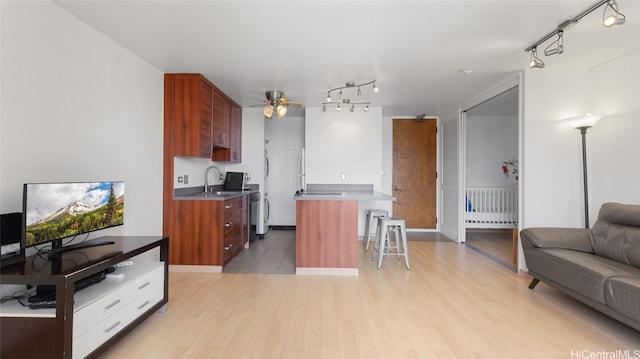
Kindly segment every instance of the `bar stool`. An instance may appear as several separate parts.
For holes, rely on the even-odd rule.
[[[389,216],[388,211],[383,209],[366,209],[366,219],[365,226],[364,241],[365,251],[369,250],[368,249],[371,235],[372,226],[378,223],[377,218],[384,216]]]
[[[398,217],[380,217],[378,220],[378,231],[376,235],[376,241],[371,260],[374,260],[377,253],[378,259],[377,269],[380,269],[383,257],[386,255],[396,255],[400,261],[400,257],[404,256],[407,269],[410,269],[406,230],[406,225],[405,220]],[[391,246],[391,238],[390,233],[392,229],[394,232],[395,246]]]

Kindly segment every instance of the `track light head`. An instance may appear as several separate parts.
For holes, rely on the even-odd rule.
[[[617,4],[615,0],[610,0],[607,4],[604,9],[603,16],[603,26],[607,27],[611,27],[615,25],[620,25],[624,24],[626,19],[624,14],[619,12]],[[610,12],[609,10],[610,8],[612,13],[608,15],[606,14]]]
[[[331,98],[330,93],[329,91],[327,94],[326,102],[331,102]]]
[[[544,63],[537,55],[537,50],[538,49],[534,48],[531,51],[531,55],[529,65],[530,68],[544,68],[545,64]]]
[[[380,92],[379,91],[379,89],[376,85],[374,80],[373,85],[373,91],[376,93]]]
[[[557,54],[562,54],[564,49],[563,46],[563,31],[558,31],[557,35],[558,37],[555,41],[550,44],[545,48],[544,53],[547,56],[549,56]]]

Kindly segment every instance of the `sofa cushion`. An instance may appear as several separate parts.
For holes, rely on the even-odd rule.
[[[598,255],[637,267],[640,267],[640,206],[636,205],[627,205],[616,203],[604,203],[599,213],[598,221],[594,225],[591,234],[594,247],[594,252]]]
[[[611,278],[605,282],[605,299],[608,306],[612,309],[639,322],[640,322],[640,269],[638,274],[634,276],[620,276]]]
[[[605,305],[605,280],[615,276],[637,274],[638,269],[625,264],[585,252],[556,248],[534,248],[526,248],[527,265],[531,272],[547,278],[575,292]]]

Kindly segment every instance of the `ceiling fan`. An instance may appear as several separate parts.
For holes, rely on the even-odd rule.
[[[264,116],[268,118],[272,118],[274,111],[278,118],[281,118],[285,116],[287,112],[287,107],[300,108],[301,106],[300,104],[292,103],[285,95],[283,91],[272,90],[274,91],[266,91],[265,94],[267,100],[262,102],[264,102],[263,108],[263,112]]]

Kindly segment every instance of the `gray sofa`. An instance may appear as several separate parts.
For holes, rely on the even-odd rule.
[[[562,228],[528,228],[521,231],[520,236],[529,274],[534,278],[528,288],[533,289],[541,280],[580,301],[640,331],[640,205],[629,205],[617,203],[603,203],[598,218],[592,229]]]

